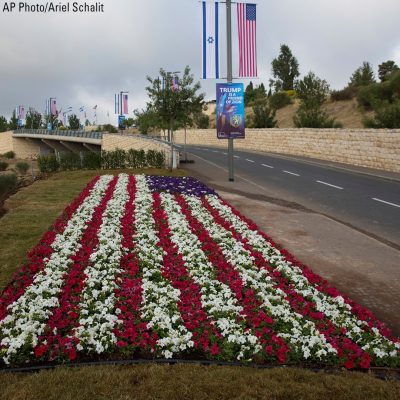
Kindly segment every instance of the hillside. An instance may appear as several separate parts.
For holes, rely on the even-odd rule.
[[[362,119],[366,116],[371,116],[370,112],[367,113],[360,111],[356,99],[350,100],[333,102],[329,100],[324,104],[323,109],[327,112],[329,116],[334,117],[337,122],[342,124],[344,128],[363,128]],[[294,128],[293,118],[299,105],[299,101],[295,101],[295,102],[277,111],[276,118],[277,119],[279,128]],[[215,103],[208,103],[208,108],[205,113],[210,116],[211,127],[215,128]],[[252,110],[251,107],[246,109],[246,114],[252,114]]]

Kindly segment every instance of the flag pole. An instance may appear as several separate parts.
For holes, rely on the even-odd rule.
[[[232,83],[233,79],[232,66],[232,35],[231,4],[231,0],[226,0],[226,6],[227,24],[226,22],[227,30],[227,83]],[[228,139],[228,161],[229,177],[229,181],[234,182],[234,140],[231,136]]]

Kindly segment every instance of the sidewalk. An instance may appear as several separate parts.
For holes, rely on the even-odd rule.
[[[191,175],[201,180],[217,190],[219,194],[245,215],[255,221],[260,228],[318,274],[325,278],[334,286],[360,304],[368,308],[391,328],[396,336],[400,336],[400,270],[399,265],[400,255],[399,251],[354,229],[295,203],[276,198],[272,192],[239,178],[233,183],[228,181],[226,171],[220,168],[214,168],[196,158],[196,164],[187,164],[182,167]],[[212,180],[206,177],[212,175]]]

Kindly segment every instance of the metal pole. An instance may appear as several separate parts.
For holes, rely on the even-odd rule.
[[[232,26],[231,13],[232,15],[231,8],[231,0],[226,0],[226,6],[227,24],[226,22],[227,30],[227,82],[231,84],[233,80],[232,67]],[[234,181],[234,143],[233,138],[228,138],[228,161],[229,177],[229,181]]]

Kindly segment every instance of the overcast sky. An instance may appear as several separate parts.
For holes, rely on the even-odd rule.
[[[92,14],[51,14],[3,12],[4,0],[0,0],[0,115],[9,116],[16,105],[32,106],[43,112],[46,97],[56,97],[58,108],[72,106],[77,113],[81,105],[89,109],[98,104],[99,123],[108,123],[107,110],[110,114],[110,122],[116,124],[114,113],[114,93],[124,90],[130,91],[130,116],[134,108],[144,108],[146,101],[146,75],[156,76],[160,67],[171,71],[181,70],[188,64],[199,81],[201,70],[201,8],[198,0],[103,0],[104,13]],[[311,70],[328,81],[333,89],[343,88],[354,70],[368,60],[377,72],[378,63],[391,59],[400,64],[399,0],[258,0],[257,14],[259,79],[253,81],[257,84],[264,82],[267,86],[271,75],[271,61],[278,55],[280,44],[287,43],[299,62],[302,75]],[[208,99],[215,98],[215,80],[201,81]],[[234,73],[238,70],[236,31],[234,28]],[[225,42],[225,12],[221,16],[221,40]],[[226,56],[222,45],[221,64],[225,70]],[[40,0],[27,0],[28,4],[47,3]],[[236,26],[236,11],[233,12],[233,26]]]

